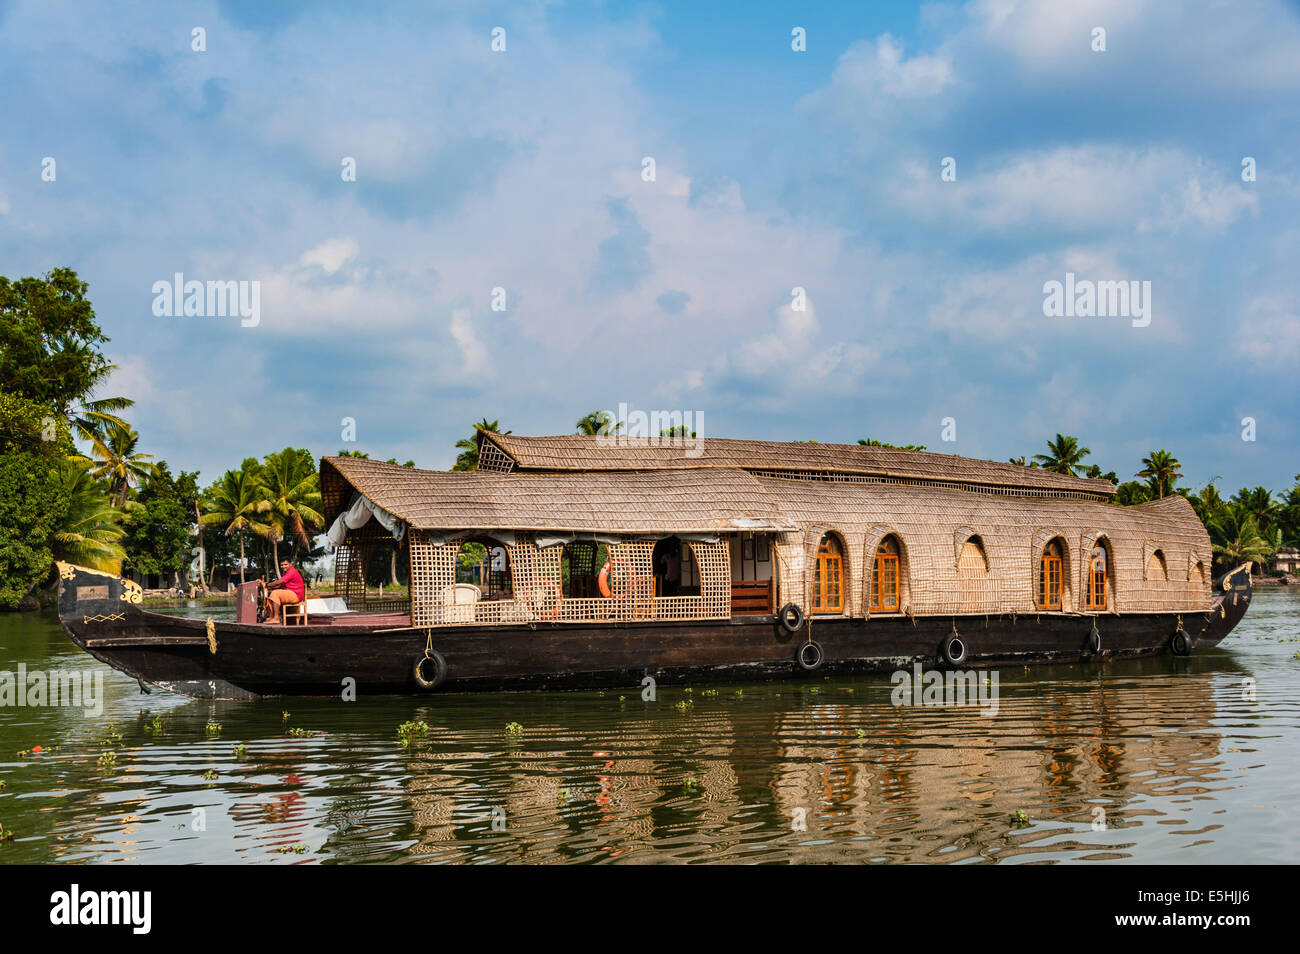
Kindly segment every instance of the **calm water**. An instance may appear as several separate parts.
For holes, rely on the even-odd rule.
[[[639,691],[336,700],[288,699],[249,703],[200,703],[158,691],[148,697],[131,681],[75,650],[51,617],[0,613],[0,667],[103,671],[106,700],[99,719],[69,708],[0,708],[0,821],[16,838],[0,845],[0,862],[252,862],[268,864],[343,862],[1086,862],[1294,862],[1300,841],[1293,822],[1300,772],[1300,589],[1263,591],[1225,647],[1191,658],[1001,671],[1000,713],[987,719],[975,708],[894,708],[887,676],[660,690],[657,703],[642,702]],[[410,719],[430,725],[428,740],[403,749],[395,728]],[[116,753],[115,768],[98,764],[106,748]],[[221,724],[218,737],[204,735],[209,719]],[[324,733],[298,738],[290,728]],[[1254,679],[1254,701],[1242,690]]]

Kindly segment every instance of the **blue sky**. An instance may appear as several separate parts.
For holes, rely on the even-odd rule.
[[[1027,2],[798,4],[46,3],[0,0],[0,274],[16,277],[70,265],[88,282],[118,370],[109,389],[138,401],[130,415],[146,450],[205,477],[287,444],[336,453],[345,417],[356,420],[357,449],[447,468],[457,439],[484,414],[518,433],[567,433],[585,411],[619,406],[702,411],[706,436],[851,441],[867,436],[993,460],[1038,452],[1057,431],[1077,435],[1102,467],[1129,478],[1152,447],[1176,453],[1190,482],[1288,487],[1300,468],[1295,370],[1300,351],[1296,279],[1300,245],[1300,8],[1287,2]],[[1152,283],[1152,320],[1045,317],[1043,283],[1066,276]],[[179,271],[188,279],[261,282],[261,321],[154,315],[152,286]],[[956,181],[941,181],[942,158],[956,159]],[[1255,158],[1257,180],[1242,181],[1242,157]],[[805,29],[807,51],[791,50],[792,28]],[[356,182],[341,179],[343,157],[356,159]],[[1242,418],[1256,419],[1256,441],[1242,441]],[[946,417],[956,419],[956,442],[940,439]],[[1092,50],[1094,27],[1106,29],[1106,51]],[[505,52],[490,48],[496,26],[506,29]],[[56,159],[56,180],[42,180],[43,158]],[[491,309],[496,287],[506,289],[506,311]],[[193,28],[205,30],[206,51],[192,50]],[[807,309],[792,308],[792,289],[805,289]],[[643,158],[654,157],[655,181],[642,179]]]

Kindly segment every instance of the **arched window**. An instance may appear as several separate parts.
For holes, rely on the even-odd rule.
[[[1059,538],[1049,541],[1041,555],[1036,601],[1037,608],[1041,610],[1060,610],[1062,606],[1063,568],[1063,550]]]
[[[989,570],[987,557],[980,536],[972,536],[963,543],[958,562],[958,570],[959,576],[964,578],[977,577],[981,578],[987,574]]]
[[[467,540],[461,544],[456,557],[456,582],[472,584],[479,588],[483,598],[488,600],[507,599],[513,594],[508,549],[497,541],[486,536]]]
[[[959,556],[957,568],[962,609],[976,609],[985,601],[989,570],[987,555],[979,536],[972,536],[963,543]]]
[[[814,569],[812,601],[812,612],[821,614],[842,613],[844,606],[844,587],[843,554],[842,546],[837,537],[831,534],[825,534],[821,540]]]
[[[1145,570],[1146,578],[1150,580],[1168,581],[1168,575],[1167,562],[1163,552],[1159,549],[1155,549],[1148,559]]]
[[[1104,611],[1107,606],[1107,591],[1109,572],[1109,554],[1106,545],[1099,541],[1093,548],[1089,556],[1087,580],[1084,596],[1084,610]]]
[[[871,588],[869,611],[875,613],[892,613],[900,611],[900,570],[899,545],[896,538],[891,535],[884,538],[878,546],[874,559]]]
[[[591,540],[576,540],[563,546],[561,557],[561,580],[562,592],[565,598],[587,598],[600,596],[596,578],[604,562],[605,550],[604,545]]]

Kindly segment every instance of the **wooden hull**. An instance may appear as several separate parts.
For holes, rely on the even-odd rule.
[[[919,661],[927,665],[938,661],[941,645],[955,627],[969,647],[968,668],[1167,653],[1180,619],[1194,651],[1218,644],[1239,621],[1250,601],[1249,574],[1229,573],[1217,584],[1215,609],[1204,614],[1144,613],[1092,617],[1058,614],[924,618],[876,616],[868,620],[822,617],[791,635],[771,616],[752,616],[721,620],[436,627],[428,630],[370,624],[284,627],[178,618],[143,611],[110,584],[112,578],[76,567],[61,567],[60,618],[72,641],[100,660],[141,681],[198,698],[250,698],[266,695],[339,695],[350,678],[358,695],[420,693],[413,669],[429,642],[447,662],[447,676],[437,692],[524,690],[611,687],[636,691],[647,674],[662,683],[721,681],[862,671],[892,671]],[[825,662],[811,674],[798,667],[795,653],[810,637],[824,649]],[[1088,640],[1095,619],[1101,638],[1101,654],[1089,653]]]

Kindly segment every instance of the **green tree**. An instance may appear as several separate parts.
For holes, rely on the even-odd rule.
[[[1092,453],[1089,448],[1081,447],[1076,437],[1063,435],[1058,433],[1055,439],[1047,441],[1048,453],[1034,455],[1034,459],[1044,470],[1067,475],[1076,476],[1078,470],[1083,467],[1082,459]]]
[[[105,427],[103,434],[91,438],[94,476],[108,479],[116,507],[124,507],[130,490],[154,474],[153,455],[138,452],[139,433],[125,424],[110,424]]]
[[[126,554],[121,542],[126,534],[121,525],[124,514],[111,504],[107,483],[94,477],[83,457],[67,457],[60,463],[61,489],[68,508],[52,533],[52,555],[55,559],[113,573],[119,573]]]
[[[1102,472],[1100,466],[1093,464],[1084,468],[1083,476],[1092,479],[1102,479],[1116,485],[1120,483],[1116,472]]]
[[[1300,541],[1300,475],[1296,476],[1297,483],[1284,494],[1278,506],[1277,523],[1283,534],[1284,545],[1297,545]]]
[[[1262,535],[1270,535],[1275,526],[1280,511],[1271,491],[1263,486],[1248,489],[1244,488],[1232,497],[1232,502],[1241,505],[1255,517],[1257,524]]]
[[[188,577],[195,536],[194,504],[198,496],[197,481],[198,473],[182,472],[174,478],[166,462],[160,462],[138,491],[125,519],[127,565],[141,574],[155,574],[171,578],[173,585],[182,585]]]
[[[1143,469],[1134,476],[1147,478],[1155,499],[1160,499],[1173,493],[1177,480],[1184,475],[1179,471],[1181,462],[1166,450],[1155,450],[1142,460]]]
[[[0,390],[0,609],[35,608],[37,603],[32,591],[51,574],[54,535],[62,526],[69,509],[62,469],[64,458],[74,450],[66,421],[55,419],[49,406]]]
[[[615,421],[613,415],[609,411],[598,410],[586,414],[576,422],[576,433],[581,435],[592,436],[617,433],[622,427],[622,423]]]
[[[911,444],[903,445],[897,445],[875,439],[857,439],[857,445],[890,449],[900,449],[914,451],[923,451],[927,450],[926,445]]]
[[[75,436],[89,441],[101,435],[105,426],[125,424],[116,414],[134,403],[122,397],[92,398],[115,368],[99,349],[108,339],[96,321],[92,305],[86,295],[89,287],[70,269],[58,267],[42,278],[28,277],[12,281],[0,275],[0,390],[42,404],[70,425]]]
[[[1127,506],[1135,505],[1147,502],[1151,499],[1151,494],[1147,485],[1137,481],[1127,481],[1118,485],[1116,492],[1116,503]]]
[[[278,542],[288,535],[308,550],[311,546],[311,534],[320,530],[323,524],[321,491],[314,458],[310,451],[305,449],[286,448],[281,451],[267,455],[259,476],[259,481],[269,504],[266,521],[269,529],[267,535],[272,543],[275,566],[279,563]]]
[[[220,529],[225,536],[238,535],[240,547],[239,554],[240,582],[246,582],[246,533],[251,532],[263,536],[269,535],[270,527],[267,518],[271,508],[259,480],[260,464],[253,458],[246,458],[239,470],[229,470],[204,493],[201,505],[203,514],[200,520],[201,525]]]
[[[1208,528],[1210,533],[1214,552],[1228,569],[1245,562],[1256,563],[1262,566],[1272,553],[1269,543],[1260,532],[1255,515],[1241,503],[1229,503]]]
[[[498,420],[488,421],[485,417],[474,425],[475,430],[473,435],[469,438],[457,441],[456,446],[459,453],[451,471],[472,471],[477,469],[480,443],[480,431],[503,434],[510,434],[510,430],[502,431]]]

